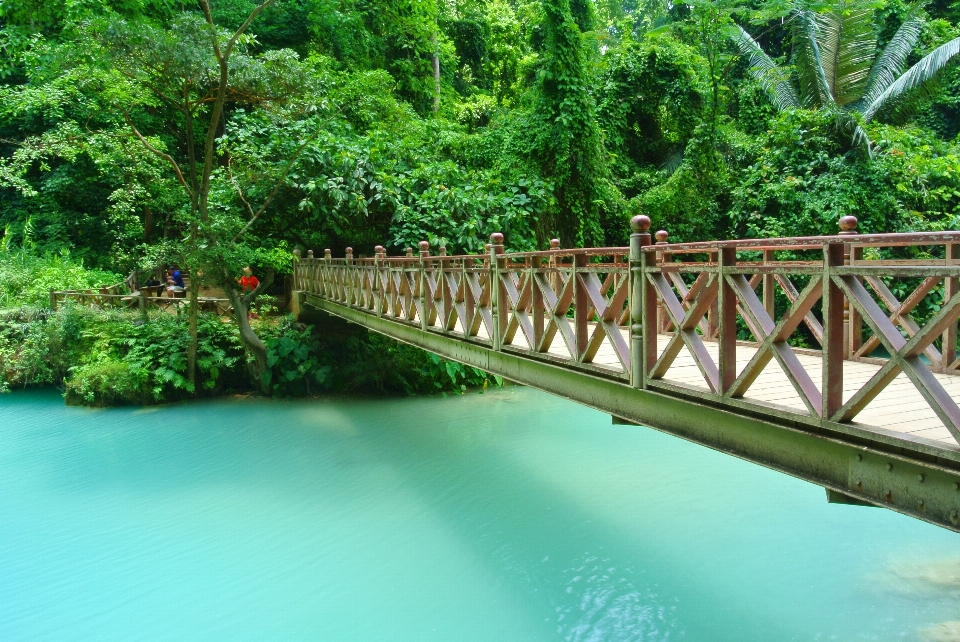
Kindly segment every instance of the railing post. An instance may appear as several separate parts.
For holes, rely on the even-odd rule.
[[[489,282],[490,302],[492,309],[493,326],[494,336],[491,337],[494,350],[498,351],[502,350],[502,340],[506,325],[507,317],[503,308],[503,301],[507,298],[501,281],[500,273],[504,266],[502,257],[504,250],[502,233],[493,233],[490,237],[490,269]]]
[[[953,320],[942,334],[942,364],[943,372],[951,373],[951,367],[957,358],[958,322]],[[960,279],[952,277],[945,279],[944,288],[944,304],[960,293]],[[948,243],[945,248],[946,265],[951,266],[960,265],[960,244],[954,243]]]
[[[719,288],[718,293],[719,336],[718,341],[719,356],[718,363],[719,376],[717,392],[723,396],[730,388],[736,379],[737,315],[737,298],[734,290],[727,280],[727,269],[736,265],[736,247],[725,248],[718,250],[718,269],[717,276]]]
[[[552,272],[550,276],[550,285],[554,292],[559,296],[562,282],[559,272]],[[548,260],[548,267],[552,270],[556,270],[558,267],[558,260],[555,255],[551,255]],[[554,253],[560,249],[560,239],[552,239],[549,245],[549,250]]]
[[[828,420],[842,407],[844,346],[844,297],[841,289],[833,281],[834,269],[844,265],[844,243],[830,242],[824,245],[823,282],[822,307],[823,321],[822,364],[822,419]]]
[[[332,254],[330,248],[324,248],[323,264],[318,261],[314,261],[314,270],[318,276],[322,274],[322,278],[318,278],[320,288],[319,292],[328,298],[336,299],[336,284],[334,275],[332,273]],[[310,256],[313,258],[311,250]]]
[[[57,311],[57,302],[55,290],[51,288],[49,293],[49,297],[50,307],[53,311]]]
[[[588,257],[584,254],[574,254],[572,277],[574,292],[574,337],[577,354],[573,356],[576,362],[581,362],[585,356],[589,339],[589,319],[588,314],[590,307],[590,302],[583,278],[583,270],[588,264]]]
[[[643,247],[651,244],[651,236],[649,230],[651,222],[648,216],[637,215],[631,218],[630,225],[632,232],[630,236],[629,271],[630,353],[630,384],[636,388],[645,388],[645,373],[643,311],[643,291],[646,280],[643,270]]]
[[[386,293],[383,288],[382,269],[383,260],[385,259],[385,248],[378,244],[375,248],[373,298],[377,316],[382,318],[386,297]]]
[[[763,288],[763,305],[765,310],[771,319],[776,319],[775,310],[775,275],[772,273],[764,273],[762,278]],[[772,266],[775,262],[775,252],[772,250],[763,250],[763,266]]]
[[[643,368],[641,380],[643,389],[648,388],[649,374],[657,362],[659,351],[658,341],[659,323],[658,311],[659,302],[655,287],[651,281],[649,275],[658,272],[660,268],[656,253],[649,251],[642,251],[641,256],[642,278],[642,286],[641,290],[642,298],[641,323],[643,330]]]
[[[657,303],[657,318],[656,333],[659,334],[665,332],[667,321],[667,316],[662,306],[662,303],[658,298]],[[668,231],[661,229],[655,233],[656,243],[657,246],[667,245]],[[657,264],[662,266],[669,256],[659,250],[656,254]]]
[[[344,303],[349,307],[353,306],[357,298],[354,286],[354,277],[352,268],[354,261],[352,246],[345,249],[345,266],[342,271],[344,286],[345,299]]]
[[[843,353],[845,359],[852,359],[855,353],[859,349],[862,338],[862,322],[856,310],[851,307],[848,301],[844,297],[844,322],[844,346]],[[845,236],[857,234],[858,221],[855,216],[850,215],[839,218],[838,224],[840,229],[839,234]],[[862,258],[862,248],[853,248],[850,243],[844,243],[844,265],[852,265],[857,259]]]
[[[431,323],[431,317],[430,308],[432,301],[427,292],[427,276],[426,272],[430,254],[428,241],[422,241],[418,243],[419,251],[419,278],[418,295],[420,303],[419,313],[420,317],[422,331],[426,332]]]
[[[299,281],[299,272],[301,252],[299,248],[295,248],[292,253],[293,255],[293,268],[292,289],[296,291],[301,288],[298,287]]]
[[[455,318],[453,314],[454,304],[454,295],[452,295],[449,288],[447,279],[450,269],[450,265],[447,259],[447,249],[445,245],[441,245],[438,249],[439,257],[439,278],[437,284],[441,291],[440,299],[442,303],[442,309],[444,318],[440,319],[440,325],[444,331],[453,331],[456,327],[450,323]]]

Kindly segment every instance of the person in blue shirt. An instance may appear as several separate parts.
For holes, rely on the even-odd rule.
[[[167,283],[167,293],[169,298],[177,298],[183,296],[182,294],[185,290],[185,284],[180,270],[172,267],[167,270],[167,275],[166,279]]]

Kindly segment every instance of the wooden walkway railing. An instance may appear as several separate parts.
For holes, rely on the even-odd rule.
[[[669,390],[741,407],[745,405],[800,421],[851,423],[902,373],[956,443],[960,440],[960,408],[939,374],[957,374],[958,278],[960,274],[960,232],[858,235],[856,218],[844,216],[838,236],[668,244],[663,230],[651,238],[648,218],[634,217],[631,247],[560,249],[555,241],[547,252],[504,253],[502,234],[492,234],[488,255],[432,255],[424,241],[417,256],[388,257],[379,245],[374,258],[354,258],[349,247],[345,258],[314,258],[311,252],[295,261],[295,288],[369,313],[460,338],[629,381],[633,387]],[[770,361],[776,362],[802,407],[751,398],[750,391],[763,386]],[[685,350],[699,372],[698,378],[669,376]],[[845,361],[873,366],[866,381],[845,381]],[[933,258],[891,258],[898,253]],[[820,358],[815,365],[800,356]],[[749,357],[738,354],[752,347]]]
[[[50,290],[49,307],[54,310],[68,302],[72,302],[85,306],[103,309],[137,309],[144,312],[150,308],[179,311],[189,301],[185,298],[160,296],[165,288],[161,286],[152,287],[140,287],[141,272],[133,271],[122,281],[112,285],[80,290]],[[215,313],[221,316],[229,316],[232,312],[232,306],[227,298],[199,297],[198,302],[201,310]],[[157,276],[162,276],[161,270]]]

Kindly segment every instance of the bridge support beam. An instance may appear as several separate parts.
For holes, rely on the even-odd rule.
[[[928,453],[847,436],[841,440],[824,429],[788,422],[780,423],[711,405],[700,398],[684,398],[635,388],[625,382],[566,367],[503,348],[500,352],[481,341],[472,341],[385,318],[300,292],[303,308],[323,311],[364,326],[371,330],[440,355],[596,409],[626,421],[645,425],[805,480],[852,499],[888,508],[960,533],[960,461],[939,460]]]

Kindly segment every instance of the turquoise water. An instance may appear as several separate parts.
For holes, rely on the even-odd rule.
[[[645,428],[611,425],[609,417],[530,389],[514,388],[453,398],[300,401],[228,400],[145,409],[94,410],[64,407],[56,392],[20,392],[0,396],[0,642],[80,641],[423,641],[427,642],[604,641],[778,642],[792,640],[948,640],[949,622],[960,620],[960,536],[885,510],[828,504],[817,487]]]

